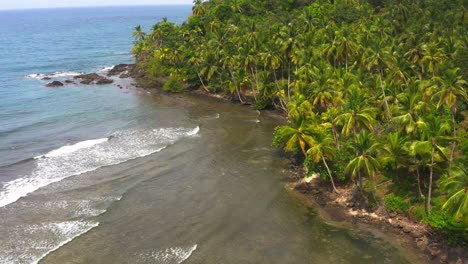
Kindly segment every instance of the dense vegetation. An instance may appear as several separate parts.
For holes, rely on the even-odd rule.
[[[149,84],[162,86],[165,90],[177,92],[196,87],[211,92],[220,92],[229,94],[242,103],[253,102],[257,109],[274,108],[286,112],[289,125],[276,127],[273,143],[297,155],[310,172],[319,172],[327,178],[336,192],[335,182],[354,182],[360,196],[371,205],[386,204],[388,209],[406,214],[418,220],[424,221],[445,232],[456,230],[465,238],[468,231],[468,175],[467,110],[468,48],[467,15],[462,0],[268,0],[195,0],[192,14],[183,25],[176,25],[164,19],[155,25],[147,35],[140,27],[136,27],[134,52],[138,68],[143,71]],[[378,185],[391,187],[385,189],[391,195],[380,194]]]

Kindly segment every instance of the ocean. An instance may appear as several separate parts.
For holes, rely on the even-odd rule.
[[[63,87],[47,88],[45,77],[64,81],[82,73],[97,72],[103,74],[113,65],[134,62],[131,54],[133,28],[140,23],[147,32],[154,23],[165,17],[176,23],[182,23],[191,12],[191,6],[153,6],[149,7],[112,7],[0,11],[0,263],[205,263],[409,263],[406,256],[387,241],[369,234],[328,225],[284,190],[281,172],[287,163],[271,144],[272,131],[282,120],[273,115],[237,105],[225,104],[191,96],[168,96],[134,88],[131,80],[115,79],[115,84],[99,85],[68,84]]]

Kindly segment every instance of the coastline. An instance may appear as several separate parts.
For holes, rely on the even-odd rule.
[[[441,263],[460,264],[464,263],[464,259],[468,259],[468,254],[462,247],[452,247],[448,245],[448,241],[439,235],[435,234],[429,227],[421,223],[417,223],[401,215],[388,213],[382,206],[372,212],[359,208],[354,208],[349,203],[352,186],[337,186],[340,191],[340,195],[334,194],[331,190],[328,182],[324,182],[319,178],[315,178],[311,181],[304,181],[305,172],[301,166],[294,166],[291,160],[289,167],[284,169],[284,186],[287,191],[304,206],[313,209],[323,221],[331,225],[347,229],[370,234],[375,238],[382,239],[398,249],[412,263]],[[179,95],[164,91],[159,87],[149,86],[144,83],[144,76],[134,71],[129,75],[131,86],[124,88],[148,94],[152,96],[163,96],[177,99],[186,95],[199,97],[226,103],[240,103],[231,96],[216,93],[209,93],[201,89],[195,89]],[[284,113],[277,110],[267,110],[279,118],[285,119]]]
[[[382,238],[402,251],[403,254],[408,257],[411,263],[438,263],[463,264],[468,258],[468,252],[460,246],[450,246],[447,239],[436,233],[428,226],[422,223],[416,222],[403,215],[394,213],[389,213],[382,205],[373,210],[367,210],[360,208],[354,208],[353,204],[349,203],[353,186],[337,186],[340,194],[333,193],[329,182],[325,182],[319,177],[314,177],[310,180],[304,180],[305,172],[302,167],[291,166],[285,172],[285,187],[291,194],[295,196],[306,206],[314,209],[321,218],[329,224],[349,229],[357,230],[369,233],[374,236]]]
[[[284,188],[304,206],[313,209],[322,220],[331,225],[369,234],[376,238],[384,240],[401,251],[411,263],[432,263],[463,264],[468,257],[468,253],[460,246],[454,247],[449,245],[447,239],[437,234],[429,226],[411,220],[407,217],[396,213],[388,213],[383,206],[371,211],[358,208],[352,208],[348,203],[348,199],[351,195],[352,186],[337,186],[341,194],[337,195],[333,193],[329,184],[318,177],[309,182],[304,181],[305,173],[302,167],[294,166],[291,160],[289,167],[284,170],[285,178],[283,179],[285,183]],[[226,103],[239,103],[228,96],[216,93],[208,93],[199,88],[184,94],[195,96]],[[170,96],[170,93],[155,89],[140,88],[153,94],[163,93]],[[268,110],[280,118],[285,119],[284,113],[278,110]]]

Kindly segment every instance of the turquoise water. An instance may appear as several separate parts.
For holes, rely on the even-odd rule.
[[[45,81],[27,77],[36,74],[72,75],[81,72],[91,72],[120,63],[131,63],[132,32],[135,26],[140,24],[148,31],[154,23],[165,17],[174,22],[182,23],[191,10],[191,6],[161,6],[159,7],[117,7],[95,8],[0,11],[0,167],[42,154],[50,148],[61,145],[65,142],[78,140],[90,130],[100,134],[107,133],[103,127],[113,130],[106,123],[109,118],[125,110],[127,99],[118,98],[123,107],[116,112],[115,102],[105,99],[108,87],[103,87],[99,90],[93,89],[81,89],[77,86],[67,89],[57,90],[44,88]],[[80,132],[81,126],[86,126],[88,131]],[[72,130],[76,132],[66,133]]]
[[[62,80],[71,78],[81,72],[104,72],[112,65],[131,62],[132,30],[139,23],[146,29],[163,17],[180,24],[190,12],[191,6],[153,7],[97,8],[0,11],[0,264],[35,263],[153,263],[157,264],[194,263],[208,264],[269,263],[414,263],[387,241],[366,233],[338,228],[325,223],[290,196],[281,182],[282,172],[287,163],[271,145],[272,130],[284,120],[274,115],[238,105],[225,104],[189,96],[176,96],[153,95],[133,87],[130,80],[115,79],[116,83],[103,86],[72,84],[59,88],[47,88],[44,77]]]

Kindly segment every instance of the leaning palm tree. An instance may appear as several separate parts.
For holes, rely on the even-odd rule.
[[[332,175],[331,171],[326,160],[332,160],[337,148],[334,147],[334,141],[332,136],[328,130],[322,127],[316,127],[312,132],[313,134],[310,141],[308,143],[310,147],[306,152],[307,156],[312,162],[316,163],[323,162],[324,165],[328,173],[333,189],[336,193],[340,193],[336,188]]]
[[[311,124],[316,121],[316,117],[314,113],[310,116],[305,116],[301,114],[290,113],[289,118],[290,125],[280,126],[275,129],[275,133],[273,141],[273,145],[278,146],[284,144],[284,149],[287,151],[291,151],[293,152],[298,149],[301,151],[304,156],[307,156],[307,146],[310,145],[313,140],[311,136]]]

